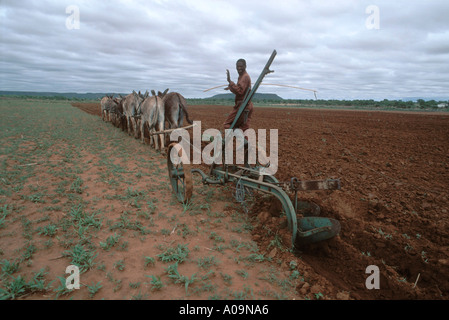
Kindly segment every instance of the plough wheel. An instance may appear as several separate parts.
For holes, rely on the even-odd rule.
[[[189,164],[180,162],[179,164],[173,164],[171,157],[172,148],[173,149],[177,143],[173,143],[168,146],[167,160],[167,164],[169,177],[173,191],[178,200],[182,203],[187,203],[191,199],[193,188],[193,183],[192,178],[191,167]],[[182,149],[178,151],[178,156],[181,157],[182,155]]]

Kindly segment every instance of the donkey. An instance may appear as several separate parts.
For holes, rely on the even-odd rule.
[[[145,126],[147,124],[150,135],[150,145],[154,145],[155,149],[162,151],[165,147],[163,136],[163,134],[160,134],[159,137],[161,145],[159,147],[158,138],[156,135],[151,135],[152,133],[162,131],[164,130],[165,114],[165,110],[163,102],[163,99],[162,99],[156,95],[148,97],[142,102],[140,110],[141,110],[140,128],[141,134],[141,140],[144,144],[144,132]]]
[[[110,116],[110,112],[111,108],[113,108],[116,102],[114,101],[113,96],[114,95],[104,95],[106,96],[102,98],[100,104],[101,104],[101,108],[102,120],[105,121],[111,121]]]
[[[168,123],[169,129],[179,128],[183,126],[184,116],[189,124],[193,124],[193,121],[189,119],[187,108],[187,104],[185,98],[180,94],[176,92],[172,92],[167,94],[163,94],[163,98],[165,105],[165,119]]]
[[[128,95],[123,99],[122,98],[123,113],[126,118],[126,123],[127,127],[128,135],[131,135],[133,130],[135,139],[139,138],[139,132],[136,119],[140,116],[140,106],[144,99],[137,92],[133,91],[132,93]]]
[[[119,94],[119,97],[112,99],[116,103],[110,108],[109,112],[110,116],[110,120],[111,122],[114,126],[122,129],[123,132],[124,128],[124,120],[127,120],[126,119],[123,113],[123,104],[122,102],[124,98]]]
[[[174,129],[179,128],[183,126],[184,116],[189,124],[193,124],[193,121],[189,119],[189,116],[187,110],[187,104],[185,98],[180,94],[176,92],[172,92],[167,94],[168,90],[167,88],[163,93],[159,92],[158,91],[158,95],[163,99],[165,107],[165,120],[168,124],[167,129]],[[166,139],[169,139],[169,134],[166,134]]]

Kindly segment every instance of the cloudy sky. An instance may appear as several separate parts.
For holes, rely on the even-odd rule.
[[[226,69],[230,69],[232,79],[237,80],[235,61],[240,58],[247,59],[247,70],[255,82],[271,53],[275,48],[277,55],[271,67],[275,72],[265,77],[265,84],[279,84],[317,90],[320,99],[400,99],[406,97],[449,97],[449,1],[445,0],[340,0],[270,0],[266,1],[204,0],[99,1],[58,0],[52,1],[0,0],[0,90],[68,92],[122,92],[171,89],[189,98],[201,98],[225,92],[222,88],[204,92],[207,88],[226,84]],[[258,92],[276,93],[284,98],[313,99],[311,91],[262,85]]]

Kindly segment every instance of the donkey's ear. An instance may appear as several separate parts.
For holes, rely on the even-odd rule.
[[[169,89],[168,87],[162,94],[162,98],[163,97],[168,93]]]

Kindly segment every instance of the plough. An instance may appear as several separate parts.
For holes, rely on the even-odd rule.
[[[221,164],[211,163],[208,175],[200,169],[192,169],[189,161],[182,160],[174,163],[171,156],[172,150],[182,159],[182,150],[177,143],[171,143],[167,151],[167,166],[172,189],[178,200],[184,204],[191,200],[193,189],[192,173],[200,175],[204,185],[224,185],[228,183],[236,183],[236,194],[240,194],[241,201],[247,191],[251,189],[275,196],[281,203],[287,218],[288,228],[292,235],[291,239],[293,248],[330,239],[338,234],[341,228],[339,221],[331,218],[318,217],[320,209],[316,204],[298,200],[298,192],[312,190],[336,190],[341,188],[339,179],[308,181],[301,181],[294,177],[290,181],[280,182],[272,175],[264,173],[260,164],[254,167],[240,166],[232,164]],[[238,119],[251,99],[266,75],[272,72],[269,68],[277,53],[275,49],[266,64],[253,88],[249,91],[239,109],[230,129],[234,128]],[[287,194],[292,194],[294,198],[293,202]]]

